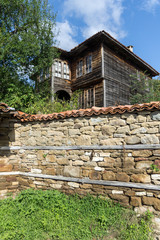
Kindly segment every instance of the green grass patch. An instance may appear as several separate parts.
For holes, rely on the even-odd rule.
[[[89,195],[82,198],[77,195],[71,195],[69,196],[54,190],[45,190],[47,191],[30,189],[21,192],[15,199],[11,198],[11,197],[4,200],[0,200],[0,240],[52,240],[50,239],[58,240],[102,240],[120,239],[133,240],[144,240],[151,239],[151,215],[148,211],[144,216],[137,218],[134,212],[108,200],[105,200],[99,197],[93,197]]]

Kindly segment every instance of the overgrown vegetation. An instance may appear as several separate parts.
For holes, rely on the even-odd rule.
[[[59,240],[90,240],[95,239],[100,240],[104,239],[137,240],[144,240],[151,239],[151,215],[148,211],[143,217],[137,218],[134,212],[108,200],[105,200],[99,197],[93,197],[89,195],[82,198],[76,195],[69,196],[54,190],[48,190],[46,191],[29,189],[21,192],[15,199],[10,198],[0,201],[0,239],[3,240],[52,240],[50,239]]]
[[[34,82],[36,82],[37,78],[43,68],[44,73],[52,65],[54,58],[58,56],[57,50],[52,46],[56,43],[55,28],[55,20],[56,16],[53,11],[53,8],[50,8],[48,4],[48,0],[13,0],[15,1],[7,0],[0,0],[0,90],[0,102],[5,102],[10,106],[17,108],[19,110],[27,109],[29,104],[34,103],[40,98],[34,91]],[[34,76],[34,80],[32,83],[31,79],[29,79]]]
[[[69,110],[78,109],[79,105],[79,100],[78,102],[80,91],[77,91],[72,94],[70,101],[62,100],[58,99],[56,95],[54,95],[54,100],[52,103],[51,98],[49,92],[46,96],[41,97],[41,94],[34,94],[33,97],[33,101],[31,101],[29,102],[27,107],[24,108],[24,112],[26,112],[32,114],[40,113],[47,114],[55,112],[60,112]]]
[[[146,77],[145,72],[143,75],[141,72],[139,76],[132,76],[132,81],[131,94],[130,98],[131,104],[142,103],[148,103],[152,101],[160,101],[160,80],[158,79],[151,79],[148,77]]]

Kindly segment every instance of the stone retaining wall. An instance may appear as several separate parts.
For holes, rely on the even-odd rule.
[[[100,194],[126,205],[133,207],[140,211],[149,207],[153,211],[160,210],[160,173],[159,169],[160,165],[160,111],[142,111],[140,112],[117,114],[112,115],[110,114],[87,117],[85,116],[76,118],[72,117],[63,119],[48,121],[22,122],[15,118],[9,120],[3,119],[0,124],[0,190],[1,198],[10,192],[16,192],[22,189],[30,187],[46,189],[58,189],[67,193],[74,193],[85,194],[90,193],[95,195]]]

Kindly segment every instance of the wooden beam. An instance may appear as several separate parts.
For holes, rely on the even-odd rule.
[[[160,144],[139,144],[135,145],[110,145],[112,146],[106,145],[93,145],[87,146],[83,145],[79,146],[74,145],[72,146],[0,146],[0,151],[4,151],[9,150],[7,151],[14,150],[21,150],[19,149],[28,150],[124,150],[122,149],[129,150],[143,150],[148,149],[152,150],[156,149],[160,149]]]
[[[94,180],[83,178],[76,178],[60,176],[52,175],[41,174],[37,174],[25,172],[1,172],[0,175],[1,176],[18,175],[27,177],[31,177],[47,179],[51,179],[59,181],[74,182],[82,184],[87,184],[108,186],[119,187],[123,187],[141,189],[152,190],[156,191],[160,191],[160,187],[159,185],[147,184],[138,183],[128,182],[112,181],[98,180]]]

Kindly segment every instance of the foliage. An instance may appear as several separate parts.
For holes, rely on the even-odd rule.
[[[47,114],[55,112],[60,112],[69,110],[78,109],[78,101],[80,92],[79,91],[75,91],[72,95],[70,101],[62,100],[58,99],[56,95],[54,95],[54,100],[52,103],[51,98],[49,93],[45,96],[47,97],[41,97],[41,94],[34,95],[34,98],[32,102],[30,101],[27,108],[24,111],[29,113],[32,114],[40,113]]]
[[[55,14],[49,9],[47,0],[0,0],[0,80],[0,101],[6,102],[14,107],[24,106],[33,96],[33,87],[27,81],[30,76],[34,76],[36,81],[36,75],[40,72],[42,68],[45,70],[52,64],[53,60],[57,55],[57,51],[52,47],[55,42],[55,36],[53,32],[55,24]]]
[[[156,172],[158,172],[160,170],[156,164],[151,164],[150,168],[152,168],[150,169]]]
[[[135,76],[132,76],[132,82],[131,93],[130,98],[131,104],[141,103],[145,103],[153,101],[160,101],[160,80],[158,79],[152,79],[148,77],[147,77],[145,73],[140,73],[139,77]]]
[[[110,201],[97,197],[88,196],[81,198],[77,195],[68,196],[55,190],[45,190],[47,191],[29,189],[21,192],[15,199],[9,198],[4,200],[0,200],[0,240],[19,240],[23,239],[28,240],[52,240],[50,239],[59,240],[74,240],[109,239],[144,240],[151,239],[151,230],[150,225],[151,219],[151,215],[148,211],[143,217],[137,218],[134,212]]]

